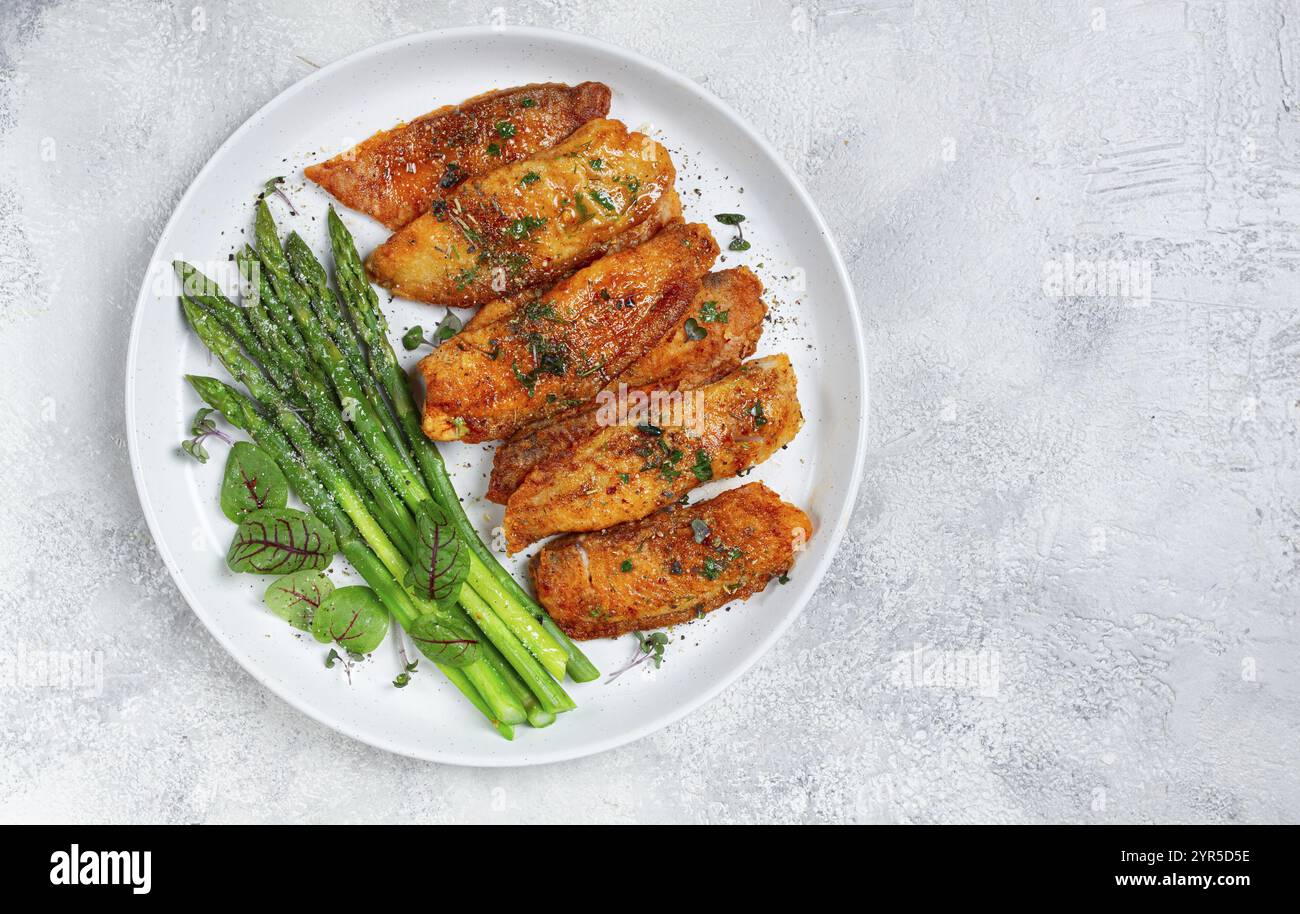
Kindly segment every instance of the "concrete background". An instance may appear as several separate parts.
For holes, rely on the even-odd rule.
[[[0,494],[0,615],[0,821],[450,821],[1271,822],[1300,820],[1300,678],[1297,674],[1300,367],[1300,10],[1291,2],[1041,2],[643,3],[215,2],[7,2],[0,13]],[[218,144],[257,107],[319,65],[391,36],[442,26],[489,23],[493,17],[585,33],[646,53],[709,87],[765,132],[804,178],[838,236],[862,300],[874,399],[866,479],[842,557],[802,619],[760,665],[704,710],[640,743],[575,763],[518,771],[473,771],[412,762],[348,741],[292,711],[230,661],[185,606],[160,563],[138,508],[124,444],[122,391],[129,317],[154,241],[184,188]],[[37,673],[52,652],[103,651],[103,692]],[[995,677],[978,688],[933,664],[966,651]],[[333,790],[308,775],[322,769],[353,774],[350,791]],[[1124,271],[1124,285],[1084,282],[1095,263]],[[920,650],[930,675],[895,661]]]

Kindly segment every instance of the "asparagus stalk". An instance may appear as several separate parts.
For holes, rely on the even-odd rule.
[[[230,422],[246,432],[271,455],[289,480],[294,490],[313,512],[332,527],[342,552],[402,626],[407,629],[421,611],[367,543],[360,538],[348,515],[339,505],[345,501],[337,489],[341,473],[326,483],[316,476],[311,467],[296,456],[290,443],[236,390],[213,378],[187,376],[187,380],[210,406],[222,412]],[[509,687],[486,662],[479,661],[459,670],[436,664],[453,682],[482,711],[487,711],[494,726],[507,738],[513,738],[512,724],[521,722],[528,716]],[[479,697],[475,702],[471,690]]]
[[[567,672],[577,683],[598,679],[599,671],[582,652],[500,564],[482,540],[466,515],[438,450],[423,434],[407,378],[388,339],[388,328],[376,296],[366,277],[352,236],[331,205],[327,218],[338,284],[359,332],[369,349],[371,372],[381,380],[431,493],[447,511],[463,540],[469,544],[476,563],[477,581],[484,582],[485,575],[496,582],[503,603],[532,616],[565,651]]]
[[[292,404],[288,403],[288,394],[278,387],[272,389],[263,384],[256,391],[249,387],[255,398],[276,410],[304,402],[309,408],[308,415],[317,435],[338,447],[345,459],[345,466],[358,481],[371,493],[375,508],[372,512],[384,520],[405,553],[409,555],[415,541],[415,526],[402,501],[396,497],[347,425],[329,393],[305,363],[295,364],[283,345],[278,330],[270,323],[255,338],[263,370],[276,367],[281,374],[292,378],[290,389],[299,395]],[[229,304],[230,308],[219,308],[212,311],[237,340],[241,335],[240,330],[248,331],[250,322],[244,318],[244,311],[251,312],[260,305],[256,303],[245,309],[237,308],[223,296],[213,283],[188,264],[177,262],[177,272],[193,281],[205,280],[215,292],[207,300],[219,299]],[[238,346],[209,321],[203,321],[200,327],[191,319],[191,324],[202,340],[223,362],[232,375],[248,386],[249,382],[238,374],[226,358],[239,355]],[[250,377],[260,380],[258,372],[241,365]],[[271,295],[263,277],[262,299]],[[269,338],[276,348],[268,348],[259,341]]]
[[[389,445],[381,418],[388,413],[357,382],[351,365],[363,357],[358,348],[350,359],[313,319],[307,304],[308,295],[290,279],[274,291],[289,298],[288,310],[318,367],[328,374],[340,397],[353,406],[353,420],[358,433],[389,481],[415,512],[422,503],[434,498],[411,467],[409,455]],[[471,549],[470,587],[486,598],[487,613],[499,615],[506,627],[491,626],[485,632],[511,661],[524,679],[542,690],[537,696],[545,703],[555,703],[556,710],[574,706],[566,695],[560,703],[554,685],[530,665],[524,669],[525,658],[500,639],[510,632],[551,677],[563,679],[570,654],[540,623],[534,614],[495,579],[473,544],[482,545],[453,491],[450,496],[456,507],[447,513]],[[416,435],[405,437],[410,446],[437,453],[420,432],[404,377],[400,386],[406,398],[397,409],[408,413]],[[293,244],[300,270],[315,285],[325,274],[304,244]],[[264,206],[258,207],[258,244],[278,244],[273,220]],[[355,335],[338,332],[338,338],[351,347],[357,347]],[[384,337],[383,348],[391,354],[391,348]],[[262,260],[276,262],[274,254]]]
[[[393,447],[380,418],[386,407],[375,405],[356,380],[346,358],[332,340],[327,337],[308,309],[307,294],[292,277],[280,276],[280,285],[273,288],[278,269],[276,256],[264,257],[262,263],[270,262],[262,281],[262,297],[270,303],[284,297],[288,303],[268,309],[278,332],[278,351],[287,349],[287,340],[295,337],[304,341],[316,369],[328,376],[341,401],[348,406],[356,433],[371,456],[412,512],[419,512],[424,504],[433,500],[420,479],[408,465],[410,459]],[[487,638],[497,646],[548,714],[568,710],[576,706],[554,680],[563,678],[565,656],[562,648],[525,613],[514,613],[513,625],[501,625],[494,611],[495,595],[487,602],[477,599],[471,587],[487,588],[471,566],[469,586],[462,589],[461,602]],[[295,365],[294,379],[303,385],[309,404],[318,415],[332,417],[332,399],[302,366]],[[259,241],[269,245],[274,239],[274,224],[264,207],[259,208]],[[292,321],[293,327],[280,326]]]
[[[274,221],[265,200],[259,200],[256,208],[255,229],[258,257],[266,270],[278,304],[285,311],[271,313],[279,323],[288,342],[315,355],[313,348],[317,343],[307,328],[320,331],[319,325],[309,319],[304,325],[303,316],[310,314],[309,293],[293,278],[291,269],[280,243]],[[353,386],[363,390],[374,412],[373,418],[380,423],[392,446],[402,451],[402,437],[386,408],[372,378],[364,369],[364,363],[359,363],[361,369],[359,374],[348,373]],[[409,464],[409,457],[401,454],[403,461]],[[294,318],[290,319],[287,313],[293,313]]]

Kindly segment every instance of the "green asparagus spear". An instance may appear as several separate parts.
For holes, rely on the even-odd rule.
[[[531,614],[567,653],[567,672],[577,682],[591,681],[599,676],[599,671],[499,563],[484,543],[464,512],[437,447],[424,437],[407,379],[388,340],[386,322],[376,296],[367,279],[352,237],[335,210],[331,206],[327,216],[338,284],[359,331],[369,349],[371,369],[382,381],[430,491],[451,515],[460,535],[470,546],[482,571],[486,571],[498,584],[501,592],[516,606]]]
[[[289,480],[292,488],[314,513],[333,528],[342,551],[403,628],[408,630],[422,612],[416,601],[398,582],[402,578],[371,548],[385,536],[373,519],[362,518],[362,525],[353,527],[351,511],[341,506],[352,502],[343,486],[341,473],[330,473],[328,466],[309,459],[305,463],[295,455],[289,441],[239,392],[215,379],[188,375],[189,382],[209,405],[222,412],[231,423],[245,431],[273,458]],[[528,715],[509,687],[488,664],[480,660],[463,667],[462,671],[492,712],[495,720],[508,725],[523,722]],[[316,474],[317,466],[323,466],[327,475],[324,480]]]

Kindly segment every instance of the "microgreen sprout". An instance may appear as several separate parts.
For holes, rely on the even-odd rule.
[[[202,443],[208,436],[213,436],[232,446],[235,442],[226,434],[218,429],[214,421],[209,417],[216,411],[206,407],[198,410],[191,425],[191,432],[192,438],[183,441],[180,447],[183,452],[201,463],[205,463],[209,458],[209,453]]]
[[[408,351],[414,351],[422,345],[427,345],[433,348],[455,336],[463,327],[461,320],[453,313],[448,311],[429,337],[425,336],[423,327],[419,325],[412,326],[402,337],[403,347]]]
[[[625,666],[608,677],[606,684],[610,683],[625,673],[647,661],[652,661],[656,669],[660,668],[663,661],[664,651],[669,641],[667,633],[663,632],[654,632],[647,635],[639,631],[633,631],[638,643],[637,651]]]
[[[285,181],[284,176],[276,176],[265,182],[261,196],[264,198],[273,193],[281,198],[288,207],[292,215],[297,216],[299,214],[288,195],[284,192],[281,186]]]
[[[743,214],[735,213],[718,213],[714,217],[719,223],[734,227],[738,233],[727,246],[730,251],[747,251],[750,247],[750,243],[744,239],[741,223],[747,220]]]

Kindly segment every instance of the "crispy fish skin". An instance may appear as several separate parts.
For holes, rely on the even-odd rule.
[[[678,624],[763,590],[772,577],[788,572],[812,532],[812,522],[802,510],[787,503],[763,483],[750,483],[686,508],[670,508],[641,520],[597,532],[565,536],[543,546],[530,564],[537,599],[566,634],[580,640],[620,636],[628,632]],[[697,542],[697,531],[708,530],[702,542]]]
[[[459,183],[554,146],[590,119],[603,117],[609,112],[610,88],[600,82],[585,82],[575,86],[556,83],[533,84],[490,92],[428,113],[412,121],[378,133],[344,153],[305,169],[305,175],[347,206],[370,215],[392,230],[400,229],[425,212]],[[498,124],[508,124],[509,137],[502,136]],[[489,145],[494,144],[498,155],[489,154]]]
[[[456,187],[439,206],[412,222],[371,253],[366,266],[373,280],[400,297],[461,307],[477,306],[526,288],[544,286],[629,243],[620,236],[648,222],[656,229],[679,214],[680,205],[672,191],[676,172],[665,148],[615,120],[597,119],[588,122],[560,144],[530,158],[497,169]]]
[[[794,372],[786,354],[753,359],[719,381],[683,395],[682,402],[699,412],[677,426],[657,426],[629,415],[627,424],[607,424],[559,457],[534,468],[507,501],[504,528],[507,550],[514,554],[534,542],[557,533],[589,531],[639,519],[675,501],[705,481],[728,478],[764,460],[794,437],[802,423]]]
[[[625,392],[700,388],[732,372],[755,351],[767,310],[761,298],[763,284],[745,266],[708,274],[688,313],[708,334],[701,340],[690,339],[683,322],[674,326],[666,336],[604,390],[615,396],[623,384]],[[547,422],[531,424],[496,449],[486,498],[503,505],[534,467],[562,455],[580,441],[600,430],[598,412],[586,407]]]
[[[510,318],[462,331],[422,360],[419,367],[426,384],[422,429],[432,440],[463,440],[472,443],[509,437],[529,422],[549,417],[590,399],[680,321],[700,288],[700,279],[715,261],[719,250],[706,225],[674,223],[640,246],[604,257],[518,309]]]

